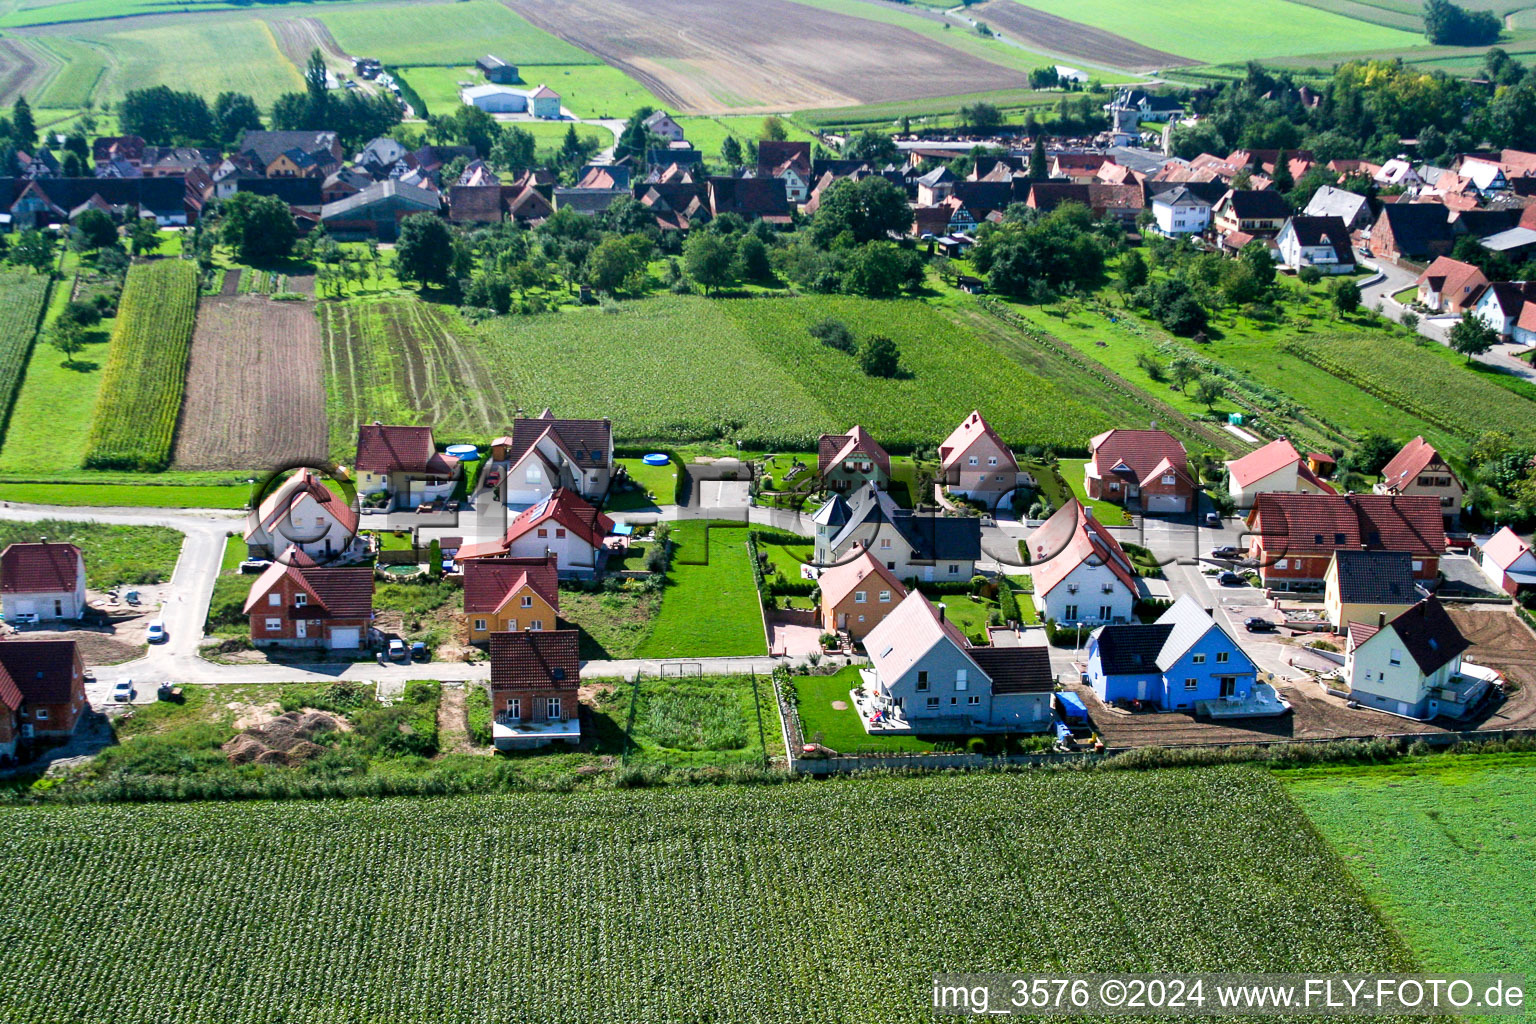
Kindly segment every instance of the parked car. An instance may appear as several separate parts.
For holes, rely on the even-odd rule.
[[[146,631],[146,641],[151,644],[156,644],[165,642],[168,639],[163,620],[155,619],[150,622]]]
[[[416,641],[411,644],[410,652],[411,660],[416,661],[430,661],[430,654],[424,641]]]
[[[1247,631],[1251,633],[1274,632],[1277,630],[1277,625],[1272,621],[1266,618],[1259,616],[1252,616],[1245,619],[1244,624]]]
[[[252,558],[241,561],[239,569],[242,574],[259,574],[265,571],[271,564],[270,560],[259,558]]]
[[[389,640],[387,646],[387,654],[389,659],[395,661],[405,661],[409,660],[409,649],[403,640],[397,637]]]
[[[1210,512],[1205,515],[1204,521],[1207,526],[1220,528],[1222,524],[1221,516],[1216,512]]]
[[[1213,548],[1212,553],[1212,557],[1226,559],[1236,559],[1240,557],[1241,552],[1236,546],[1228,545],[1223,545]]]
[[[1243,578],[1236,573],[1229,571],[1223,571],[1218,578],[1218,582],[1224,586],[1238,586],[1243,584]]]
[[[112,699],[114,702],[127,703],[132,701],[135,695],[134,685],[131,679],[120,681],[114,685],[112,692]]]

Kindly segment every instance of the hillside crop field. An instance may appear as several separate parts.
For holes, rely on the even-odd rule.
[[[512,64],[537,63],[597,64],[599,59],[536,28],[506,6],[493,0],[460,0],[444,3],[374,4],[328,8],[319,15],[346,53],[374,57],[389,65],[440,64],[469,64],[488,52]]]
[[[687,113],[737,113],[841,106],[883,100],[955,95],[993,89],[1012,70],[987,59],[941,45],[909,28],[784,0],[742,0],[728,5],[705,0],[679,0],[660,6],[636,0],[595,0],[579,6],[560,0],[508,0],[526,19],[629,74],[672,108]]]
[[[0,425],[7,420],[24,371],[39,324],[49,284],[49,276],[27,271],[11,271],[0,274]]]
[[[1074,8],[1066,7],[1055,13],[1028,7],[1016,0],[989,0],[969,9],[967,13],[984,22],[990,27],[1026,44],[1115,67],[1143,70],[1175,67],[1197,63],[1191,59],[1157,49],[1101,28],[1094,28],[1068,19]],[[1161,36],[1152,36],[1150,40],[1160,40]]]
[[[1258,770],[862,778],[813,783],[420,799],[31,808],[0,811],[0,858],[14,887],[29,893],[29,912],[0,915],[0,1001],[11,1020],[82,1019],[138,1024],[167,1020],[357,1024],[382,1020],[485,1021],[929,1021],[935,971],[1228,970],[1406,970],[1410,958],[1275,782]],[[134,879],[105,899],[84,885],[57,883],[80,874]]]
[[[159,471],[168,465],[185,387],[198,298],[198,273],[195,265],[175,258],[133,265],[127,275],[113,331],[107,363],[101,380],[101,396],[94,413],[84,464],[88,468]]]
[[[1536,759],[1529,755],[1443,757],[1365,769],[1320,769],[1280,773],[1283,782],[1317,828],[1336,848],[1375,904],[1406,939],[1427,970],[1536,973],[1536,903],[1529,898],[1527,882],[1536,870],[1536,805],[1530,797],[1536,782]]]
[[[317,321],[310,302],[275,301],[249,296],[207,298],[202,303],[192,344],[186,399],[176,440],[174,464],[177,469],[266,469],[325,460],[328,452],[322,349]]]
[[[813,450],[818,435],[860,423],[887,444],[936,445],[972,410],[980,408],[1005,438],[1017,443],[1073,445],[1114,424],[1111,414],[1033,374],[940,310],[918,301],[879,301],[836,296],[709,300],[699,297],[655,296],[611,314],[592,308],[550,316],[502,318],[480,325],[508,402],[531,410],[549,406],[564,416],[611,416],[620,441],[668,439],[674,443],[734,438],[755,449]],[[826,347],[808,335],[808,325],[828,316],[846,321],[859,338],[879,331],[897,342],[906,376],[890,380],[866,377],[851,356]]]
[[[1158,48],[1198,62],[1215,63],[1290,55],[1427,45],[1421,35],[1359,20],[1286,0],[1253,0],[1243,6],[1241,17],[1233,17],[1231,7],[1218,0],[1006,0],[1140,42],[1154,43]]]
[[[495,386],[482,345],[447,312],[413,299],[320,303],[327,418],[332,456],[347,460],[355,451],[358,426],[376,420],[398,424],[431,424],[439,441],[462,438],[483,441],[505,430],[510,416],[504,394]]]

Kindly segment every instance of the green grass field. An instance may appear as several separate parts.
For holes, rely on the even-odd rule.
[[[76,507],[131,507],[241,509],[248,503],[251,489],[248,484],[163,484],[147,482],[162,479],[158,476],[144,478],[145,482],[90,482],[94,474],[82,473],[64,476],[57,482],[12,481],[0,480],[0,501]]]
[[[727,116],[679,115],[675,118],[684,131],[686,139],[712,163],[718,162],[721,147],[727,137],[735,137],[743,146],[747,141],[759,139],[762,132],[764,118],[744,115]],[[789,121],[785,121],[790,141],[814,141],[814,135]]]
[[[1272,970],[1365,972],[1408,968],[1408,956],[1274,781],[1259,771],[1228,770],[859,778],[774,786],[712,786],[424,799],[157,804],[4,810],[0,846],[13,886],[29,893],[30,913],[0,915],[0,1002],[15,1020],[87,1019],[358,1024],[369,1021],[645,1021],[705,1019],[723,1024],[792,1018],[832,1022],[927,1022],[935,971],[1069,971]],[[85,866],[98,877],[134,877],[112,900],[57,882]],[[890,870],[892,851],[924,870]]]
[[[659,677],[647,675],[632,683],[620,682],[597,698],[598,711],[610,721],[597,726],[606,735],[605,747],[624,741],[610,734],[627,732],[628,742],[620,748],[627,762],[657,762],[675,765],[704,764],[763,764],[764,758],[783,755],[783,744],[771,682],[766,676]]]
[[[697,519],[676,523],[671,534],[676,551],[660,609],[645,640],[640,643],[635,656],[643,658],[753,656],[766,654],[767,644],[747,546],[747,531],[739,524],[712,524]]]
[[[1110,413],[1033,374],[940,310],[918,301],[875,301],[836,296],[711,301],[698,297],[657,296],[623,306],[617,315],[594,309],[488,321],[481,327],[510,402],[529,408],[553,407],[565,415],[611,416],[620,442],[665,438],[673,444],[734,438],[757,450],[809,450],[820,433],[861,423],[885,444],[937,444],[975,407],[1010,441],[1073,446],[1114,423]],[[845,320],[859,337],[881,331],[899,343],[906,377],[888,380],[865,377],[850,356],[822,346],[807,333],[808,325],[827,316]],[[635,373],[591,374],[585,367],[601,363],[631,366]]]
[[[444,3],[376,4],[327,8],[320,16],[346,53],[376,57],[388,65],[447,65],[471,63],[483,54],[491,53],[512,64],[545,63],[597,64],[599,59],[531,25],[505,5],[488,0],[458,0]]]
[[[4,423],[20,384],[42,316],[50,280],[49,275],[26,271],[9,271],[0,276],[0,424]]]
[[[1050,0],[1017,0],[1030,7],[1100,28],[1181,56],[1208,63],[1337,51],[1341,49],[1366,50],[1422,45],[1422,36],[1283,0],[1256,0],[1244,7],[1242,18],[1230,17],[1231,9],[1217,0],[1146,0],[1134,3],[1123,0],[1075,0],[1070,5]]]
[[[862,684],[857,667],[849,667],[831,675],[816,675],[793,678],[792,683],[798,696],[797,710],[801,724],[802,739],[807,743],[820,743],[839,753],[871,752],[912,753],[928,752],[935,749],[935,742],[912,736],[870,736],[865,730],[850,700],[850,691]],[[848,705],[842,708],[834,708],[833,701]]]
[[[124,584],[147,584],[163,582],[170,579],[182,546],[183,536],[179,531],[164,527],[112,525],[51,520],[30,522],[0,522],[0,550],[12,543],[34,543],[45,539],[51,543],[73,543],[83,551],[88,587],[101,590]]]
[[[642,105],[660,105],[655,97],[621,72],[605,65],[566,64],[560,65],[519,66],[523,82],[513,88],[531,89],[545,83],[561,94],[561,104],[577,117],[604,117],[625,118]],[[461,64],[452,66],[413,66],[400,71],[401,76],[417,93],[433,115],[448,115],[462,103],[461,92],[465,82],[471,85],[486,84],[480,72],[471,66]],[[550,150],[558,144],[559,135],[549,142],[547,129],[556,129],[562,137],[566,125],[537,122],[517,122],[520,128],[533,129]],[[613,144],[612,132],[597,125],[577,125],[579,132],[597,137],[603,147]]]
[[[1379,768],[1318,769],[1279,773],[1279,778],[1324,837],[1333,844],[1374,903],[1405,938],[1427,970],[1442,972],[1512,972],[1536,975],[1536,903],[1529,899],[1525,882],[1536,870],[1536,806],[1530,795],[1536,782],[1536,757],[1526,754],[1427,758]]]
[[[7,28],[77,21],[87,21],[156,14],[205,13],[227,10],[246,10],[249,6],[241,0],[7,0],[0,8],[0,28]],[[323,4],[314,0],[270,0],[262,5],[266,9],[292,7],[305,11],[351,0],[328,0]]]

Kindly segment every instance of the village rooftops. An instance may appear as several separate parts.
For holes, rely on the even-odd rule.
[[[455,472],[459,459],[436,451],[432,428],[425,426],[398,426],[386,425],[376,422],[359,427],[356,464],[358,470],[381,474],[400,472],[446,477]]]

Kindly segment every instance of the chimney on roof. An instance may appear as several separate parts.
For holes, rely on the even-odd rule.
[[[1385,611],[1378,611],[1378,621],[1377,625],[1378,629],[1384,628],[1386,621]]]
[[[938,613],[939,621],[943,624],[946,620],[946,614],[947,610],[945,605],[941,601],[938,605]]]

